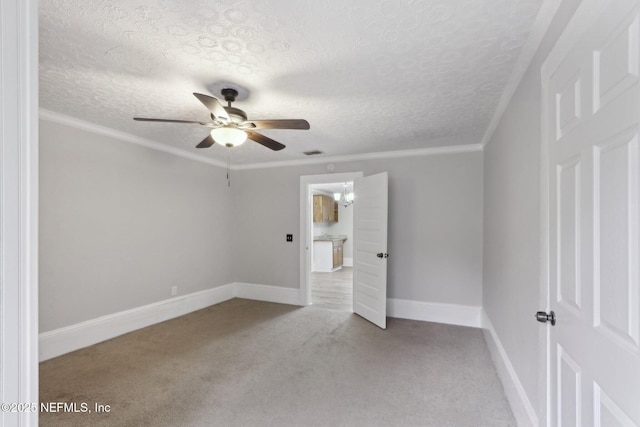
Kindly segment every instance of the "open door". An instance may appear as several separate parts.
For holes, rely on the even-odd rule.
[[[387,270],[387,229],[388,207],[388,176],[387,172],[353,180],[355,196],[354,209],[354,256],[353,279],[353,311],[381,328],[386,329]]]
[[[547,310],[536,313],[536,319],[547,324],[549,336],[549,425],[566,426],[640,426],[640,355],[639,208],[640,182],[639,175],[640,95],[639,74],[640,42],[640,0],[611,0],[598,2],[583,2],[543,67],[542,82],[545,95],[547,129],[544,136],[547,149],[549,241],[548,276],[549,300]],[[564,40],[569,49],[559,48]]]

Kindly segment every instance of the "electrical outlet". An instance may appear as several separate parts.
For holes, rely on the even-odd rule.
[[[172,296],[176,296],[178,293],[178,287],[176,286],[172,286],[171,289],[171,294]]]
[[[287,234],[286,237],[286,241],[288,242],[292,242],[293,240],[293,235],[291,234]]]

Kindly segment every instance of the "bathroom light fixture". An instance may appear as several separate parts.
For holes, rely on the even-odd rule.
[[[334,200],[340,205],[345,207],[350,205],[353,203],[354,197],[354,196],[353,192],[347,193],[347,183],[344,183],[344,186],[343,193],[334,193]]]
[[[211,130],[211,137],[217,142],[223,144],[228,147],[233,147],[238,146],[242,144],[246,141],[247,137],[247,133],[242,130],[229,126],[226,126],[217,128]]]

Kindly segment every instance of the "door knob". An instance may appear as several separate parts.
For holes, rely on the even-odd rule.
[[[387,258],[389,257],[388,253],[377,253],[377,257],[382,258]]]
[[[556,321],[555,315],[554,311],[550,311],[548,315],[545,311],[538,311],[535,316],[536,320],[542,323],[546,323],[548,321],[550,322],[552,326],[555,325]]]

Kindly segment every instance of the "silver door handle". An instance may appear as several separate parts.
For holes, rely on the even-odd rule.
[[[547,315],[547,313],[543,311],[538,311],[535,316],[536,320],[542,323],[546,323],[548,321],[550,322],[552,326],[555,325],[556,321],[555,315],[554,311],[550,311]]]

